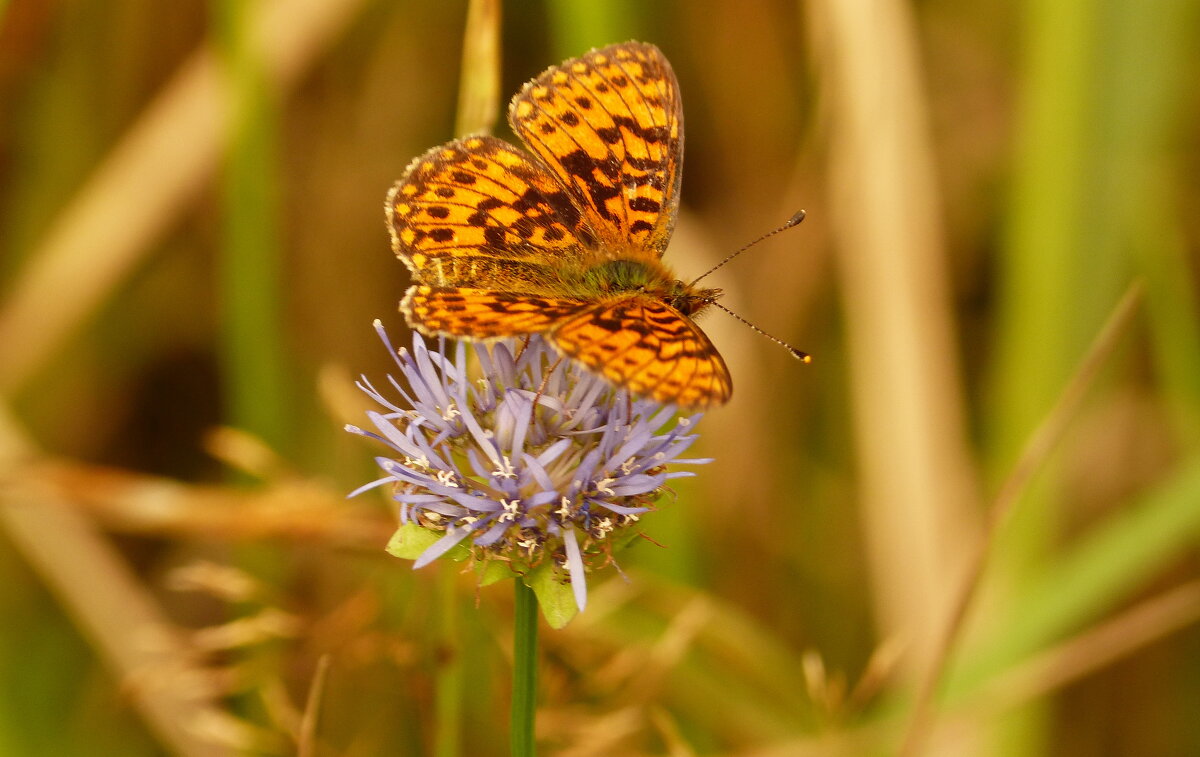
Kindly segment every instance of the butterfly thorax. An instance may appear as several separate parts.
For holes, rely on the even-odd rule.
[[[678,280],[663,266],[656,261],[644,260],[616,259],[606,261],[585,270],[582,275],[582,283],[585,288],[601,296],[634,293],[643,293],[655,299],[665,302],[685,315],[695,314],[720,296],[722,291],[715,289],[698,289],[685,282]]]

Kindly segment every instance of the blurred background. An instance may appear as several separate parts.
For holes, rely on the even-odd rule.
[[[506,98],[543,69],[593,47],[634,38],[656,43],[673,63],[683,94],[687,139],[681,215],[667,261],[686,280],[804,207],[808,219],[714,274],[731,309],[816,357],[809,367],[719,312],[703,321],[734,373],[735,398],[701,422],[698,454],[716,457],[642,522],[651,538],[619,556],[621,571],[595,577],[590,607],[563,631],[544,629],[539,734],[545,753],[568,755],[1200,755],[1200,323],[1196,304],[1200,239],[1200,2],[1185,0],[691,2],[485,2],[469,4],[368,0],[0,0],[0,733],[0,755],[505,754],[512,594],[439,563],[419,572],[382,552],[394,523],[384,495],[343,496],[372,478],[376,446],[342,431],[369,407],[352,385],[358,373],[380,381],[392,365],[370,324],[379,317],[399,344],[408,339],[396,305],[409,281],[388,247],[383,196],[414,156],[490,116],[503,137]]]

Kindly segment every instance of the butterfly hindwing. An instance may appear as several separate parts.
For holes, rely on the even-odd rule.
[[[411,327],[429,335],[447,335],[477,339],[509,337],[542,332],[588,308],[588,302],[571,299],[539,297],[523,294],[466,287],[437,287],[426,285],[415,285],[408,290],[401,306]]]
[[[732,394],[731,378],[725,363],[709,339],[692,320],[663,302],[643,296],[631,295],[597,305],[563,321],[547,334],[558,351],[599,373],[611,382],[641,396],[649,396],[660,402],[672,402],[686,407],[701,408],[724,404]]]

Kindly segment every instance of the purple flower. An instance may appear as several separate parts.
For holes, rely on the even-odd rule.
[[[394,350],[378,320],[375,328],[396,359],[403,381],[388,377],[394,402],[363,377],[358,385],[382,407],[367,413],[375,432],[348,425],[347,430],[377,439],[391,449],[389,454],[376,459],[385,476],[356,490],[353,495],[381,485],[390,485],[402,526],[396,535],[407,541],[417,569],[446,554],[507,564],[513,573],[526,576],[549,567],[555,585],[569,584],[578,610],[586,606],[586,573],[612,562],[612,551],[635,537],[639,517],[650,510],[670,479],[694,473],[670,470],[673,465],[709,462],[680,457],[697,437],[690,431],[700,415],[675,418],[674,407],[631,397],[570,360],[563,360],[539,337],[531,336],[525,344],[502,342],[448,345],[443,338],[436,353],[415,333],[412,350]],[[477,357],[477,369],[468,360],[469,350]]]

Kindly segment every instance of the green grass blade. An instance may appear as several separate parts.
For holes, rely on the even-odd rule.
[[[290,406],[283,337],[282,294],[282,253],[277,226],[279,199],[277,151],[278,109],[267,86],[261,62],[248,34],[255,5],[234,0],[221,0],[215,5],[217,33],[226,68],[230,104],[233,114],[228,151],[221,180],[221,254],[219,281],[222,333],[223,378],[229,423],[257,434],[277,448],[285,447],[290,436],[288,414]]]
[[[984,680],[1046,646],[1084,628],[1132,597],[1148,580],[1185,554],[1200,536],[1200,459],[1192,459],[1153,491],[1098,526],[1027,584],[1027,589],[1012,602],[1011,619],[986,649],[980,650],[952,687],[958,694],[981,684]]]
[[[551,0],[546,6],[553,51],[560,60],[577,56],[590,49],[643,36],[646,28],[644,6],[629,0],[618,0],[614,2],[575,2],[571,0]]]

